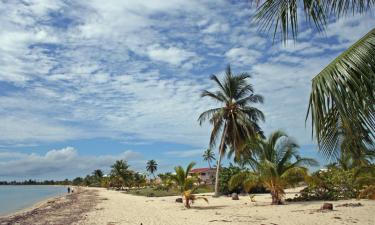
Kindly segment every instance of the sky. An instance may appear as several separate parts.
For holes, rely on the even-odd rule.
[[[62,179],[85,175],[98,168],[107,172],[115,160],[126,159],[134,170],[145,171],[146,160],[153,159],[157,161],[160,172],[172,171],[175,165],[186,165],[191,161],[197,162],[197,166],[207,167],[201,156],[208,145],[210,130],[209,124],[198,125],[197,119],[200,113],[212,107],[218,106],[216,102],[200,98],[203,89],[214,90],[215,86],[208,76],[215,74],[221,77],[227,64],[231,64],[234,73],[247,72],[252,75],[250,81],[254,86],[256,93],[265,96],[264,105],[256,105],[266,114],[266,122],[260,125],[267,135],[277,129],[284,130],[300,144],[302,155],[316,158],[325,163],[312,138],[310,120],[305,123],[311,80],[317,74],[331,61],[361,37],[375,27],[374,12],[353,16],[329,23],[326,32],[318,33],[307,25],[301,16],[297,42],[290,41],[285,45],[273,41],[272,34],[262,33],[251,19],[255,9],[246,1],[196,1],[163,0],[147,1],[100,0],[84,1],[52,0],[18,1],[0,0],[0,180],[45,179]]]

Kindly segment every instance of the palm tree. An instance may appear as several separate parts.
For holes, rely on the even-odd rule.
[[[284,189],[292,177],[297,175],[299,176],[307,173],[306,165],[313,166],[317,165],[317,163],[314,159],[301,157],[298,152],[298,145],[282,131],[276,131],[271,134],[267,140],[255,138],[249,141],[247,148],[248,153],[249,161],[256,165],[256,169],[255,173],[240,173],[232,177],[229,182],[230,189],[236,187],[241,183],[247,192],[253,187],[260,183],[270,190],[272,198],[272,204],[280,204],[281,200],[284,195]]]
[[[129,170],[129,166],[125,160],[118,160],[110,167],[112,168],[111,173],[112,177],[116,178],[112,180],[114,180],[118,184],[120,180],[123,184],[129,184],[132,178],[132,171]]]
[[[335,59],[312,80],[312,88],[307,115],[311,114],[313,129],[321,152],[327,156],[337,155],[341,151],[342,139],[346,138],[351,139],[352,146],[374,146],[375,132],[375,61],[374,57],[375,47],[375,29],[372,30]],[[296,41],[298,31],[298,25],[297,16],[302,9],[307,18],[313,21],[316,27],[320,31],[325,29],[328,19],[333,17],[340,18],[348,13],[363,13],[371,10],[375,4],[375,0],[361,0],[357,1],[349,0],[328,0],[324,1],[318,0],[305,0],[301,1],[293,0],[256,0],[259,6],[255,17],[261,28],[266,30],[273,29],[275,33],[281,28],[282,38],[285,42],[290,32]],[[353,151],[358,151],[358,148]]]
[[[258,109],[252,106],[253,103],[263,103],[263,97],[254,93],[253,86],[247,82],[250,77],[249,73],[242,73],[237,75],[233,75],[229,64],[226,69],[224,80],[220,81],[216,75],[212,75],[211,78],[218,87],[217,91],[213,92],[205,90],[201,95],[203,97],[208,97],[220,103],[220,107],[210,109],[204,112],[200,115],[198,120],[200,124],[207,120],[213,125],[210,141],[210,149],[214,146],[218,137],[221,136],[219,148],[219,158],[216,170],[215,189],[215,196],[219,196],[219,174],[221,161],[227,146],[230,146],[237,153],[241,150],[245,140],[249,137],[261,132],[261,130],[258,124],[259,120],[264,121],[264,114]]]
[[[157,171],[157,167],[158,165],[155,160],[149,160],[147,163],[146,170],[153,175],[154,179],[155,178],[154,171],[155,173]]]
[[[195,162],[190,162],[192,163],[189,163],[185,170],[181,167],[183,166],[178,166],[174,168],[176,174],[172,176],[172,179],[175,181],[179,188],[181,192],[182,193],[192,188],[196,179],[193,177],[189,177],[189,174],[191,170],[196,164]]]
[[[210,149],[208,149],[204,152],[203,157],[204,161],[207,161],[210,169],[211,167],[211,161],[216,160],[214,152],[213,153],[212,149],[208,148]]]
[[[95,176],[97,178],[102,178],[103,177],[103,173],[102,170],[98,169],[93,171],[93,176]]]
[[[145,175],[138,173],[134,173],[134,186],[138,187],[139,189],[140,187],[141,186],[142,186],[146,184],[146,175]]]

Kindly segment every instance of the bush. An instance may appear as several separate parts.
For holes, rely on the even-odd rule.
[[[333,200],[348,199],[357,197],[361,189],[360,185],[356,181],[355,174],[354,170],[345,170],[338,168],[331,168],[326,171],[320,171],[316,172],[311,176],[307,180],[308,186],[301,191],[299,197],[292,199],[287,199],[287,201],[298,201],[321,200]]]
[[[248,171],[250,170],[235,166],[230,163],[229,167],[227,168],[223,167],[220,172],[219,179],[219,185],[220,193],[224,194],[226,195],[234,192],[239,193],[243,193],[244,191],[242,185],[238,185],[238,187],[233,189],[232,191],[229,190],[229,186],[228,186],[230,178],[233,176],[241,172],[250,172]],[[252,188],[251,189],[249,193],[269,193],[269,192],[264,186],[260,185],[259,185]]]
[[[233,175],[237,174],[242,171],[244,170],[239,167],[235,166],[234,165],[230,163],[229,167],[223,167],[220,169],[219,180],[219,189],[220,193],[224,194],[228,194],[230,193],[228,185],[229,181]]]

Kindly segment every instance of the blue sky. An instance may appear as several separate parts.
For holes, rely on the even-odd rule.
[[[259,106],[266,115],[266,122],[261,126],[267,134],[276,129],[282,129],[299,142],[303,155],[319,157],[312,139],[309,122],[305,127],[305,117],[312,78],[340,53],[375,26],[374,12],[330,22],[325,33],[318,33],[301,22],[298,43],[290,42],[285,46],[278,43],[272,44],[272,36],[259,32],[250,19],[253,11],[246,1],[233,3],[229,1],[123,1],[87,1],[39,0],[35,1],[0,1],[0,18],[2,25],[0,38],[0,179],[48,178],[59,179],[85,175],[94,169],[101,168],[108,172],[108,166],[118,159],[126,159],[135,170],[144,171],[145,163],[148,159],[155,159],[159,164],[160,171],[171,171],[175,165],[196,161],[200,167],[206,165],[201,158],[202,153],[207,147],[210,130],[208,124],[201,127],[197,122],[198,114],[216,104],[199,97],[201,90],[215,88],[209,78],[212,73],[220,75],[227,64],[231,63],[234,72],[250,72],[256,93],[265,96],[265,103]]]

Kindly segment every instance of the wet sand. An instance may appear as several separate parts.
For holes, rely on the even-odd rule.
[[[29,208],[10,215],[0,217],[0,225],[11,225],[15,224],[20,225],[58,225],[79,224],[81,220],[84,220],[87,212],[91,211],[99,201],[98,190],[78,188],[75,193],[53,198],[40,202]]]

